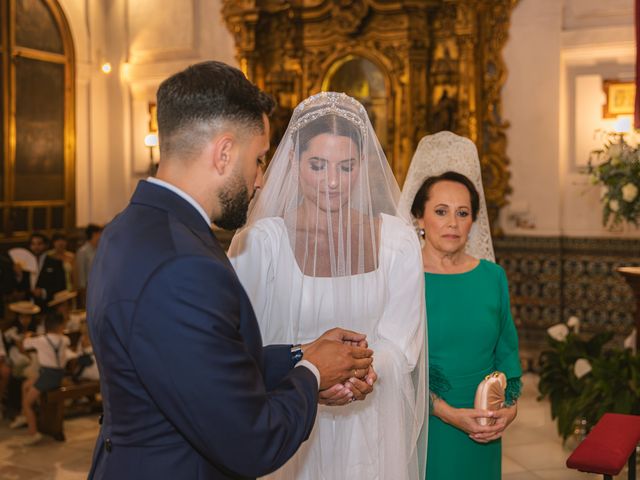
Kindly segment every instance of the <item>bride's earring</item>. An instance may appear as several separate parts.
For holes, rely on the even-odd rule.
[[[422,228],[420,228],[418,232],[421,238],[424,238],[425,236],[425,230]]]

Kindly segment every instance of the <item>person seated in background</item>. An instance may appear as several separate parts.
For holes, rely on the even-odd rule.
[[[80,333],[84,326],[86,329],[86,311],[76,309],[69,312],[68,318],[66,322],[66,333]]]
[[[0,330],[0,421],[4,416],[4,399],[5,394],[8,384],[11,372],[9,364],[5,345],[4,340],[3,334]]]
[[[84,307],[88,279],[92,264],[97,250],[103,227],[95,224],[90,224],[85,228],[86,242],[80,247],[76,253],[76,285],[79,292],[78,302],[80,307]]]
[[[11,301],[11,298],[15,292],[16,286],[16,281],[15,279],[13,262],[6,252],[2,252],[0,255],[0,320],[3,320],[5,315],[5,301]]]
[[[42,435],[37,431],[36,417],[33,407],[35,403],[39,398],[41,393],[54,390],[60,387],[64,376],[70,342],[68,337],[63,333],[65,325],[63,316],[57,312],[50,312],[45,319],[45,327],[46,331],[45,335],[33,336],[29,335],[23,342],[25,350],[32,349],[36,351],[40,369],[37,379],[28,379],[23,383],[22,408],[22,415],[17,417],[11,424],[10,428],[18,428],[26,424],[28,428],[28,435],[22,444],[29,445],[37,443],[42,439]]]
[[[71,301],[78,296],[76,291],[63,290],[56,293],[51,301],[49,301],[47,305],[49,308],[62,315],[66,323],[69,319],[69,317],[71,310]]]
[[[73,279],[75,268],[75,254],[67,249],[67,237],[62,233],[57,233],[52,236],[52,249],[48,251],[48,255],[59,260],[63,263],[64,273],[65,271],[66,289],[69,290],[74,290],[74,279]]]
[[[63,264],[60,260],[47,255],[46,251],[48,247],[48,238],[44,235],[40,233],[32,233],[29,240],[29,249],[35,256],[38,262],[38,271],[34,273],[23,271],[19,263],[14,264],[15,277],[18,291],[23,292],[26,299],[31,299],[45,312],[50,311],[47,305],[53,298],[55,293],[66,289],[66,282]]]
[[[86,323],[85,322],[80,329],[81,335],[77,346],[72,358],[75,358],[75,365],[72,376],[74,381],[77,382],[84,380],[90,380],[99,381],[99,372],[87,328]]]
[[[31,364],[31,360],[22,345],[27,333],[33,334],[44,333],[43,327],[37,316],[41,310],[39,306],[29,301],[20,301],[9,304],[9,311],[16,313],[16,318],[10,327],[4,332],[4,336],[11,374],[17,378],[24,378],[26,369]]]

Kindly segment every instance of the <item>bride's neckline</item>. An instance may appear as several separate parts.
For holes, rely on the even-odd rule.
[[[348,275],[338,276],[326,276],[310,275],[303,272],[296,257],[286,230],[286,226],[283,218],[279,217],[280,220],[285,230],[285,234],[287,238],[285,243],[287,244],[287,251],[295,266],[296,271],[302,276],[306,278],[320,280],[332,280],[359,277],[371,276],[377,274],[380,270],[382,251],[382,246],[383,230],[385,227],[384,217],[387,215],[381,212],[380,217],[380,221],[377,250],[378,248],[378,260],[376,268],[366,272]]]

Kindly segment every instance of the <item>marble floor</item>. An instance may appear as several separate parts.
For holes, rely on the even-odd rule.
[[[603,477],[569,470],[565,467],[565,462],[570,452],[562,444],[556,433],[555,425],[551,420],[547,402],[537,402],[537,376],[528,373],[524,378],[524,392],[519,404],[519,415],[505,435],[503,450],[503,480],[575,479],[598,479]],[[85,479],[90,465],[93,446],[98,431],[97,414],[67,420],[65,424],[66,442],[58,442],[46,437],[40,444],[30,447],[20,446],[21,437],[25,435],[25,430],[15,431],[8,429],[8,420],[0,421],[0,480],[68,480]],[[625,472],[616,479],[626,479]]]
[[[503,441],[503,480],[580,479],[602,479],[602,475],[595,475],[583,473],[565,468],[565,463],[572,450],[568,447],[563,447],[561,438],[557,434],[555,422],[551,420],[550,407],[547,401],[537,402],[537,375],[526,373],[523,377],[523,393],[518,405],[518,416],[506,432]],[[623,480],[627,478],[626,468],[615,479]]]
[[[34,446],[25,447],[20,444],[26,433],[26,429],[16,430],[9,429],[7,420],[0,421],[0,480],[75,480],[86,479],[91,462],[92,451],[98,431],[98,414],[74,418],[65,421],[65,434],[67,438],[66,442],[58,442],[49,437],[45,437],[41,442]]]

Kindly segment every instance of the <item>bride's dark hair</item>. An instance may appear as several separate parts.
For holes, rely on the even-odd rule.
[[[311,122],[300,129],[299,134],[299,152],[301,153],[307,150],[311,141],[320,134],[328,134],[347,137],[351,139],[360,152],[362,141],[361,133],[356,125],[342,117],[338,115],[329,114],[321,117]]]

